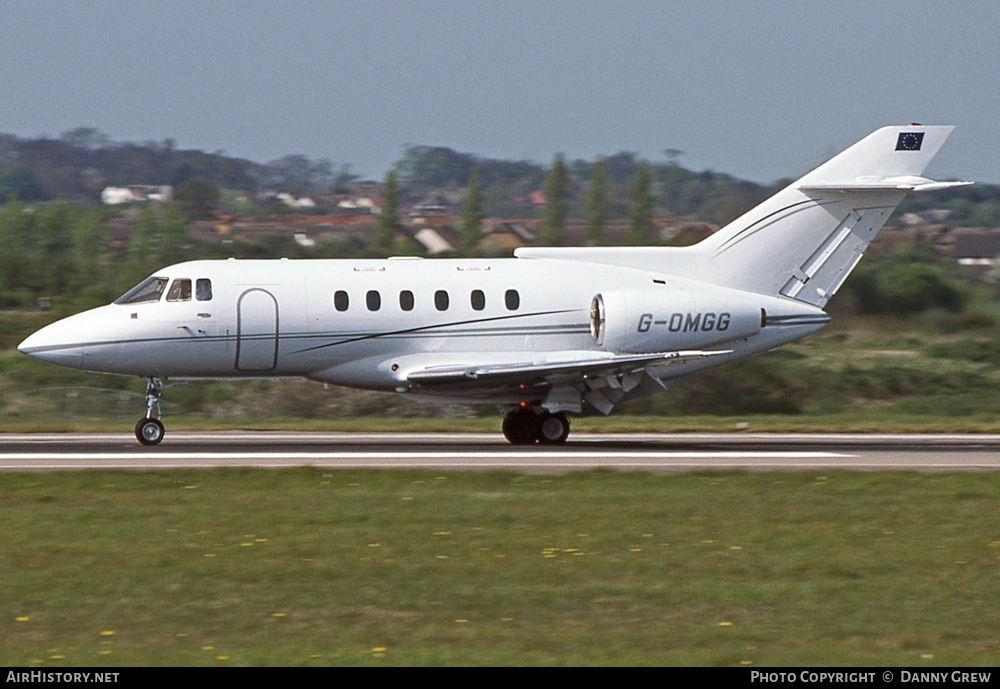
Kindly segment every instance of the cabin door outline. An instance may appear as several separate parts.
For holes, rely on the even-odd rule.
[[[262,288],[252,288],[244,291],[239,297],[237,303],[237,329],[235,363],[235,370],[257,372],[274,370],[277,364],[279,340],[278,336],[279,318],[278,301],[272,293]]]

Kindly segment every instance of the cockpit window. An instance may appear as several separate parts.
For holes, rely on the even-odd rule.
[[[167,302],[189,301],[191,298],[191,280],[184,278],[174,280],[167,294]]]
[[[153,276],[147,279],[132,289],[114,302],[117,304],[132,304],[158,302],[168,282],[167,278]]]
[[[211,279],[196,279],[196,299],[199,301],[210,301],[212,298],[212,288]]]

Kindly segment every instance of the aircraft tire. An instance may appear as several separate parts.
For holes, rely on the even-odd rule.
[[[165,432],[163,424],[158,419],[152,418],[142,418],[137,423],[135,427],[135,436],[141,444],[148,446],[154,446],[159,444],[163,439]]]
[[[502,426],[502,431],[505,437],[512,445],[530,445],[536,441],[538,434],[538,416],[528,409],[520,409],[505,416]]]
[[[560,412],[553,414],[546,412],[540,418],[538,424],[538,433],[537,438],[539,443],[544,444],[561,444],[565,442],[570,432],[570,424],[569,420],[564,413]]]

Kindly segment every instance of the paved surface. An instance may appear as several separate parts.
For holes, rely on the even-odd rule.
[[[231,432],[191,433],[169,432],[161,446],[142,448],[131,434],[0,435],[0,471],[99,469],[159,469],[233,466],[264,467],[313,466],[331,468],[415,468],[465,470],[505,470],[531,472],[560,472],[598,468],[660,472],[737,469],[754,471],[855,469],[859,470],[908,469],[924,471],[1000,469],[1000,436],[970,435],[663,434],[574,434],[565,446],[512,447],[498,434],[356,434]]]

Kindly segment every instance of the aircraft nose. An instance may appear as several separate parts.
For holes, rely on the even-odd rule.
[[[64,321],[59,321],[37,331],[28,337],[17,346],[18,351],[38,360],[53,364],[74,368],[81,368],[83,361],[83,348],[78,339],[78,332],[74,338],[74,328],[67,328]]]

